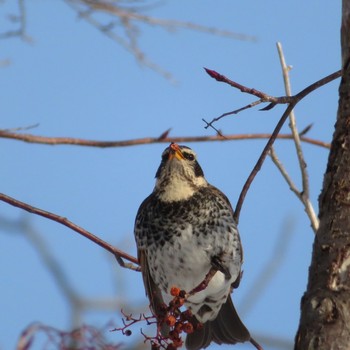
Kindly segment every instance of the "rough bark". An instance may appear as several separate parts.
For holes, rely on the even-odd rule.
[[[301,301],[301,319],[295,342],[295,350],[335,350],[350,349],[350,63],[350,0],[343,0],[341,33],[342,55],[342,78],[339,89],[339,104],[336,124],[322,190],[319,200],[319,210],[320,226],[314,241],[312,258],[307,289]]]

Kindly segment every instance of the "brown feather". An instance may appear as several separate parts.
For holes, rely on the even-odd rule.
[[[138,256],[141,268],[142,275],[146,293],[150,301],[150,306],[151,310],[156,317],[161,330],[162,336],[167,336],[169,332],[169,328],[162,320],[162,315],[164,312],[164,302],[163,297],[161,291],[158,287],[154,282],[149,272],[147,257],[146,251],[142,250],[138,250]]]

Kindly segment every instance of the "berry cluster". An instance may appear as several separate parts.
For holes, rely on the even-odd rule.
[[[150,342],[151,346],[151,350],[176,350],[183,346],[182,333],[189,334],[194,332],[194,331],[202,328],[202,324],[197,321],[193,316],[190,310],[181,311],[181,307],[185,304],[187,294],[185,291],[173,286],[169,292],[173,297],[168,306],[165,303],[159,315],[146,316],[141,314],[139,318],[133,318],[132,315],[126,315],[123,313],[125,320],[123,318],[124,327],[115,329],[123,332],[124,335],[130,336],[131,334],[129,327],[140,321],[146,321],[148,325],[153,324],[157,324],[157,336],[151,337],[141,332],[145,339],[145,342]],[[164,328],[167,328],[167,334],[164,334]]]

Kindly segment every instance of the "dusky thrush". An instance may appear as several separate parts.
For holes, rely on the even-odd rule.
[[[198,350],[206,347],[212,342],[220,344],[233,344],[252,340],[249,332],[240,319],[232,302],[231,295],[232,289],[238,287],[241,278],[242,250],[240,238],[233,215],[233,210],[227,197],[219,190],[207,182],[193,149],[173,143],[163,151],[161,163],[156,174],[156,183],[153,191],[143,202],[139,208],[135,222],[135,235],[143,279],[151,308],[155,315],[159,314],[162,304],[170,299],[170,288],[175,286],[187,292],[191,291],[203,281],[210,270],[214,268],[216,272],[205,289],[189,297],[184,305],[191,310],[196,322],[202,323],[204,326],[187,335],[186,346],[187,350]]]

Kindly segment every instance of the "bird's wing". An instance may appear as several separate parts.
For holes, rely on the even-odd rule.
[[[220,256],[215,256],[214,258],[213,256],[211,263],[213,267],[217,269],[223,273],[227,276],[229,275],[229,271],[227,267],[224,266],[221,262]],[[211,189],[212,192],[217,196],[223,198],[223,199],[227,204],[230,209],[232,216],[233,219],[234,215],[234,211],[229,200],[226,195],[217,188],[215,186],[209,185]],[[236,280],[232,283],[232,288],[238,288],[243,273],[241,271],[238,276]],[[243,250],[240,239],[239,234],[238,236],[240,247],[241,255],[240,260],[242,264],[243,262]]]
[[[150,303],[150,308],[153,313],[156,317],[161,329],[162,335],[167,335],[164,333],[168,332],[168,327],[160,324],[165,322],[161,322],[164,317],[165,309],[166,305],[165,305],[161,291],[154,281],[150,273],[148,262],[147,251],[147,245],[141,247],[138,243],[138,257],[141,268],[142,275],[146,293],[149,299]],[[136,241],[138,240],[136,230],[140,230],[140,227],[138,227],[138,221],[142,219],[146,214],[148,207],[152,201],[154,194],[152,193],[142,202],[138,211],[135,222],[135,233]]]
[[[151,310],[156,317],[161,330],[163,336],[167,335],[169,331],[168,326],[164,322],[164,317],[166,305],[165,305],[161,291],[154,281],[150,274],[148,265],[147,254],[145,250],[138,250],[138,256],[141,268],[142,275],[146,293],[150,301],[150,306]]]

